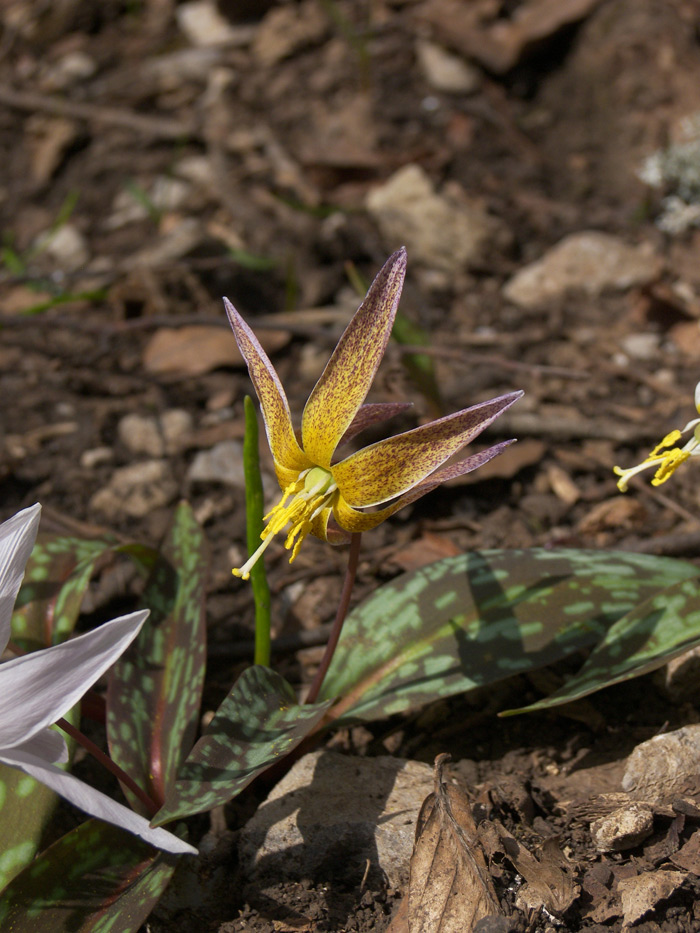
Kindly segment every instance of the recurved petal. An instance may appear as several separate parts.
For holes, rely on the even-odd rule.
[[[197,849],[163,828],[151,828],[147,820],[111,798],[81,781],[69,773],[20,749],[0,750],[0,762],[20,770],[47,786],[87,814],[123,828],[156,847],[177,854],[197,854]]]
[[[24,575],[25,567],[34,545],[40,518],[41,506],[37,504],[21,511],[0,525],[0,655],[4,650],[10,637],[12,611]]]
[[[340,526],[350,532],[361,532],[371,530],[400,510],[433,490],[442,483],[477,469],[496,456],[514,441],[508,440],[434,472],[429,478],[414,487],[389,506],[371,513],[361,512],[353,508],[340,496],[334,509],[334,517]]]
[[[477,436],[524,393],[518,391],[482,403],[364,448],[333,466],[331,470],[342,496],[350,506],[362,508],[385,502],[408,491],[425,480],[454,454]]]
[[[351,424],[370,387],[387,345],[399,301],[406,269],[406,252],[403,248],[391,256],[371,285],[366,297],[341,337],[323,373],[307,401],[302,418],[302,442],[304,450],[314,463],[325,468],[329,468],[334,450]]]
[[[299,446],[294,433],[289,406],[283,387],[270,360],[252,331],[228,299],[224,298],[225,307],[237,344],[246,363],[261,406],[268,441],[275,463],[287,470],[292,470],[296,474],[312,465]]]

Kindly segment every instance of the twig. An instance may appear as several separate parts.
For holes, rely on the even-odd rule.
[[[201,129],[193,122],[178,121],[157,116],[149,116],[111,107],[80,103],[30,91],[18,91],[6,86],[0,85],[0,103],[15,109],[32,112],[41,112],[85,121],[91,123],[122,127],[156,139],[175,140],[190,138],[201,139]]]

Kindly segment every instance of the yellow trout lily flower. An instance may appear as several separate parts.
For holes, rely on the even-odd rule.
[[[681,431],[677,429],[671,432],[654,448],[643,462],[634,467],[626,469],[615,466],[614,473],[620,477],[617,484],[620,491],[627,492],[629,479],[638,473],[650,468],[657,469],[651,483],[657,486],[667,481],[679,466],[691,457],[700,455],[700,418],[689,421]],[[700,415],[700,382],[695,389],[695,407]],[[682,448],[676,444],[683,435],[692,430],[692,435]]]
[[[294,431],[286,395],[273,366],[250,328],[227,299],[223,299],[238,346],[245,360],[259,400],[278,481],[283,492],[282,498],[267,516],[260,547],[243,566],[232,573],[247,580],[250,570],[276,534],[290,524],[284,546],[291,551],[291,563],[308,533],[332,544],[346,543],[350,534],[370,530],[444,481],[478,468],[500,452],[510,440],[442,469],[438,469],[522,395],[518,390],[365,447],[340,460],[335,457],[337,447],[362,429],[394,415],[404,405],[363,405],[389,340],[406,272],[406,252],[401,248],[384,265],[338,343],[324,371],[305,404],[299,441]],[[373,512],[359,511],[391,501],[390,505]]]

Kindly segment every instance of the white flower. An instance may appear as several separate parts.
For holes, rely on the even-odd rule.
[[[150,827],[146,819],[55,765],[68,759],[65,739],[49,726],[68,712],[97,679],[111,666],[135,638],[148,615],[147,610],[117,618],[87,633],[53,647],[31,653],[0,664],[0,762],[35,778],[88,814],[128,830],[154,846],[173,853],[197,853],[196,849],[164,829]],[[19,513],[0,526],[0,656],[10,640],[12,610],[36,536],[40,517],[40,506],[36,505]]]

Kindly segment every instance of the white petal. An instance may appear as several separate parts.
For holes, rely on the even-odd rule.
[[[41,506],[37,504],[18,513],[0,526],[0,655],[9,641],[12,611],[24,574],[25,567],[35,542],[40,516]]]
[[[148,615],[148,611],[144,610],[112,620],[85,634],[56,646],[31,653],[0,665],[0,748],[6,749],[24,742],[62,716],[78,701],[87,690],[117,659],[134,639]]]
[[[68,750],[66,742],[62,734],[52,729],[47,728],[33,736],[28,740],[6,750],[11,755],[17,752],[22,752],[51,763],[64,763],[68,761]],[[0,749],[1,755],[4,749]]]
[[[188,853],[197,855],[197,849],[162,828],[151,828],[146,819],[81,781],[70,773],[63,771],[55,766],[16,749],[0,752],[0,761],[29,775],[50,788],[87,814],[128,830],[155,847],[177,854]]]

